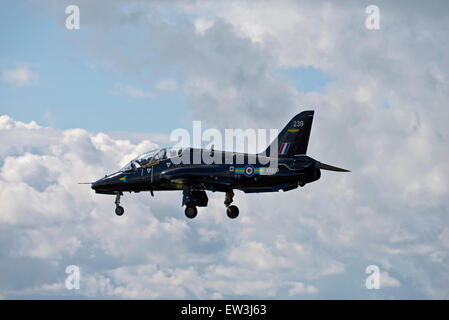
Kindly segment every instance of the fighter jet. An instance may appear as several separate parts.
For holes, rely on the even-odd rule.
[[[120,199],[124,192],[149,192],[153,196],[155,191],[164,191],[177,190],[183,192],[182,204],[185,208],[185,216],[191,219],[197,217],[197,207],[206,207],[208,203],[207,191],[226,193],[224,203],[228,217],[234,220],[239,214],[238,206],[232,205],[235,190],[240,190],[246,193],[255,193],[289,191],[320,179],[321,170],[348,172],[350,171],[322,163],[306,155],[314,113],[313,109],[299,113],[293,117],[266,150],[259,154],[252,154],[222,151],[212,149],[188,148],[180,149],[175,151],[162,148],[145,153],[132,160],[120,170],[104,177],[93,183],[91,187],[96,193],[115,195],[115,213],[119,216],[123,215],[124,209],[120,204]]]

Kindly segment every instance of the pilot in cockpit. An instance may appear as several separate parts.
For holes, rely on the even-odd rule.
[[[145,166],[150,160],[151,159],[147,159],[143,158],[144,159],[136,160],[140,166]]]
[[[156,150],[154,150],[146,153],[134,159],[122,168],[120,171],[137,170],[137,168],[143,167],[149,165],[150,165],[159,161],[167,159],[167,152],[165,148],[162,149]]]
[[[161,160],[167,159],[166,158],[166,149],[164,148],[165,149],[161,149],[158,155],[159,155]]]

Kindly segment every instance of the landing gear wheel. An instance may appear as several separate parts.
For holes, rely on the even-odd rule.
[[[226,212],[229,218],[233,219],[237,218],[239,214],[239,210],[237,206],[233,205],[232,205],[228,207],[227,208]]]
[[[196,217],[197,215],[197,210],[196,206],[187,206],[185,209],[185,214],[187,218],[192,219]]]
[[[115,210],[116,215],[118,216],[122,216],[124,213],[124,208],[120,206],[117,206]]]

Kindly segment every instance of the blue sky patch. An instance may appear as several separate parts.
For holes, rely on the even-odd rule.
[[[176,128],[184,126],[187,100],[184,94],[179,90],[161,91],[155,87],[159,81],[172,77],[170,70],[166,70],[142,68],[141,77],[108,68],[99,57],[91,57],[86,54],[82,44],[92,37],[89,27],[71,31],[49,19],[44,14],[21,2],[10,2],[0,5],[0,19],[2,23],[0,30],[0,40],[2,44],[2,50],[0,54],[0,76],[5,72],[25,66],[34,76],[33,80],[22,86],[15,86],[0,80],[0,93],[1,99],[0,114],[6,114],[17,120],[28,122],[35,119],[40,125],[55,127],[59,129],[82,128],[92,131],[110,132],[115,131],[168,133]],[[65,7],[61,2],[61,13]],[[135,30],[123,30],[130,33]],[[20,20],[12,18],[21,16]],[[134,55],[139,55],[137,50]]]
[[[326,85],[333,80],[332,76],[328,73],[320,69],[309,66],[308,67],[288,68],[283,68],[276,70],[281,74],[289,78],[294,81],[297,90],[302,93],[315,92],[321,93],[325,91]]]

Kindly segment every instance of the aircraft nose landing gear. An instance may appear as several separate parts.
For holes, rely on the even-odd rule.
[[[229,191],[227,191],[226,194],[224,203],[227,209],[226,208],[226,212],[229,218],[233,219],[237,218],[239,214],[239,210],[237,206],[231,204],[233,201],[234,192],[231,190]]]
[[[124,209],[121,205],[120,207],[120,198],[122,194],[119,191],[116,195],[116,199],[115,201],[116,207],[115,211],[116,215],[121,216],[124,214]]]

